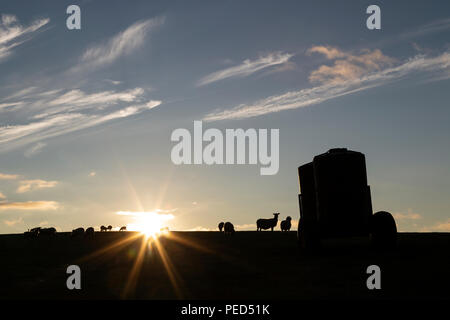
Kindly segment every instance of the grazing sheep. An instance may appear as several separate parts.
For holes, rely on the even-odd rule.
[[[25,239],[26,238],[34,238],[38,236],[39,234],[39,232],[41,228],[39,227],[37,228],[33,228],[30,230],[29,228],[28,231],[24,232]]]
[[[276,227],[278,220],[278,215],[281,213],[273,213],[274,217],[270,219],[258,219],[256,225],[257,223],[257,231],[262,231],[264,228],[264,230],[271,229],[272,232],[275,226]]]
[[[220,232],[222,232],[224,227],[224,222],[220,222],[218,226]]]
[[[85,233],[85,237],[89,238],[93,238],[95,233],[95,231],[93,227],[90,227],[86,229]]]
[[[81,227],[73,230],[72,229],[71,237],[75,237],[84,235],[85,231],[84,228]]]
[[[292,218],[289,216],[287,216],[286,220],[281,221],[280,225],[281,229],[281,231],[290,231],[291,227],[291,222]]]
[[[107,227],[106,227],[102,225],[100,228],[101,233],[102,232],[106,232],[107,231]]]
[[[119,231],[127,231],[127,227],[126,226],[122,226]]]
[[[227,234],[233,234],[235,231],[233,224],[230,222],[226,222],[224,225],[224,233]]]
[[[110,225],[107,227],[108,231],[111,231],[113,227]]]
[[[40,228],[39,231],[39,236],[52,236],[56,235],[56,229],[54,227],[51,227],[47,228]]]

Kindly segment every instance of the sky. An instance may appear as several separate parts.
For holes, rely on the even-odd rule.
[[[365,153],[374,211],[384,210],[393,213],[400,231],[450,231],[450,124],[450,3],[446,1],[376,1],[381,10],[381,30],[368,30],[366,24],[369,1],[40,1],[3,0],[0,5],[0,233],[19,233],[36,226],[54,226],[59,231],[68,231],[80,226],[127,225],[144,212],[155,212],[170,218],[165,221],[172,230],[215,230],[219,221],[232,221],[238,230],[254,230],[257,218],[280,212],[280,219],[291,216],[295,224],[299,217],[297,167],[312,160],[314,156],[335,147],[344,147]],[[202,120],[205,129],[279,129],[280,167],[276,175],[261,175],[257,165],[176,165],[171,162],[171,133],[179,127],[193,131],[193,122]],[[81,8],[81,30],[68,30],[66,8],[75,3]]]

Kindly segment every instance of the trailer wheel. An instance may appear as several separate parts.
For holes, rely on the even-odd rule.
[[[298,238],[299,246],[302,251],[309,252],[315,251],[320,248],[320,239],[317,228],[317,224],[314,222],[306,222],[301,219],[299,222],[298,233]]]
[[[397,230],[395,221],[392,215],[388,212],[383,211],[379,211],[372,216],[370,221],[371,241],[374,247],[378,249],[390,249],[395,248],[397,240]]]

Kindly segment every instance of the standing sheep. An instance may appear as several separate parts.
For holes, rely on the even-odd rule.
[[[47,228],[41,228],[39,232],[39,236],[52,236],[56,235],[56,229],[54,227],[51,227]]]
[[[224,233],[227,234],[233,234],[235,231],[233,224],[230,222],[226,222],[224,225]]]
[[[222,232],[224,227],[224,222],[220,222],[218,226],[220,232]]]
[[[75,237],[84,235],[85,231],[84,228],[81,227],[73,230],[72,229],[71,237]]]
[[[108,231],[111,231],[113,227],[110,225],[107,227]]]
[[[85,237],[88,238],[93,238],[94,236],[94,234],[95,232],[93,227],[90,227],[86,229],[85,233]]]
[[[119,231],[127,231],[127,227],[126,226],[122,226]]]
[[[107,226],[106,228],[103,224],[100,228],[101,233],[102,232],[106,232],[107,230]]]
[[[284,231],[290,231],[291,227],[291,222],[292,218],[289,216],[287,216],[286,220],[281,221],[280,225],[282,233]]]
[[[264,228],[264,230],[271,229],[272,232],[275,226],[276,227],[278,220],[278,215],[281,213],[273,213],[274,217],[270,219],[258,219],[256,225],[257,223],[257,231],[262,231]]]

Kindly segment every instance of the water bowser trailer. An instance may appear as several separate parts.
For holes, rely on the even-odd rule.
[[[306,163],[298,168],[300,191],[299,197],[300,217],[298,229],[298,238],[300,247],[306,249],[318,248],[323,238],[336,238],[366,236],[370,236],[372,244],[377,247],[391,248],[396,246],[397,231],[394,219],[390,213],[381,210],[373,215],[372,208],[370,186],[368,185],[367,178],[365,157],[364,153],[348,150],[344,148],[335,148],[314,157],[312,162]]]

